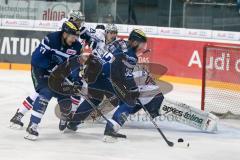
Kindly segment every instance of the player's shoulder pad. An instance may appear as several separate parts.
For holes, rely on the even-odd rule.
[[[59,31],[55,31],[57,32],[52,32],[48,34],[44,37],[45,42],[47,42],[49,44],[54,43],[61,38],[61,32]]]

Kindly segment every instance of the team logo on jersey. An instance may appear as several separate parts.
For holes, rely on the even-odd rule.
[[[66,53],[70,55],[75,55],[76,54],[76,50],[71,49],[67,49]]]

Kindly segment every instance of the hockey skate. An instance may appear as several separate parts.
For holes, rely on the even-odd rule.
[[[127,138],[127,136],[123,134],[118,133],[112,129],[107,127],[104,132],[103,142],[110,143],[112,143],[117,142],[118,138]]]
[[[38,130],[37,132],[38,125],[34,123],[32,123],[30,122],[26,130],[27,131],[27,135],[23,138],[34,141],[37,140],[37,139],[39,135]]]
[[[75,133],[78,129],[78,124],[76,124],[72,122],[68,122],[66,126],[66,130],[65,128],[64,133]]]
[[[59,130],[62,131],[66,129],[68,123],[71,118],[72,114],[70,113],[71,114],[67,114],[61,113],[61,115],[59,125]]]
[[[10,121],[10,126],[9,127],[13,129],[21,129],[24,125],[22,121],[21,123],[21,120],[24,115],[22,113],[18,112],[18,109],[17,111]]]

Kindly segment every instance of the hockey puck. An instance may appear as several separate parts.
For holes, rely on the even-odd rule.
[[[179,143],[183,143],[185,141],[181,138],[179,138],[178,141]]]
[[[179,138],[178,141],[178,146],[185,148],[188,148],[190,146],[189,142],[184,142],[183,138]]]

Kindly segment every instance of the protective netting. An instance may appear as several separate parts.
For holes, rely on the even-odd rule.
[[[224,118],[240,118],[240,47],[235,46],[231,47],[227,46],[218,46],[206,46],[204,50],[203,67],[203,79],[202,102],[202,108],[207,111],[210,111]]]

